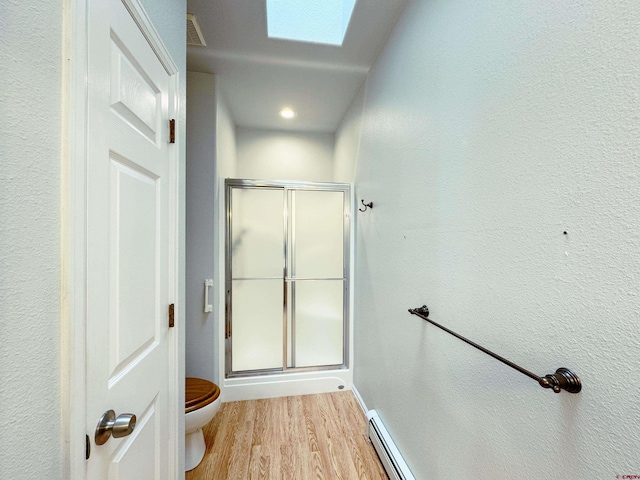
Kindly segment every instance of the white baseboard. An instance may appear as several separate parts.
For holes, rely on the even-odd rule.
[[[362,410],[366,417],[368,410],[364,401],[355,385],[353,385],[351,389]]]
[[[416,480],[403,457],[385,426],[375,410],[371,410],[367,414],[369,428],[368,429],[368,436],[377,453],[384,468],[390,480]]]

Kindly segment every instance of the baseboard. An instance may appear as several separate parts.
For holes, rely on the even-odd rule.
[[[368,411],[368,409],[363,399],[355,385],[353,385],[351,389],[362,410],[364,415],[366,416]]]
[[[416,480],[387,429],[375,410],[371,410],[367,414],[369,428],[368,429],[368,436],[388,476],[392,480]]]

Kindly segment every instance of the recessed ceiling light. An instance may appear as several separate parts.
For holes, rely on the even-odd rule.
[[[289,119],[296,117],[296,112],[292,109],[288,107],[284,107],[279,113],[282,118]]]

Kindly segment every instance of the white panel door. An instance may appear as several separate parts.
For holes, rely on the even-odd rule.
[[[175,371],[169,347],[173,332],[168,325],[168,307],[172,294],[169,267],[174,245],[170,240],[175,219],[171,182],[175,177],[174,147],[169,145],[168,122],[175,100],[174,81],[129,10],[121,0],[93,0],[89,2],[87,196],[87,432],[91,439],[91,455],[87,463],[87,479],[145,479],[168,479],[177,453],[175,434],[171,426],[178,409],[171,393]],[[114,410],[116,415],[128,413],[137,416],[137,424],[130,436],[111,438],[103,445],[96,445],[94,434],[99,419],[106,410]]]

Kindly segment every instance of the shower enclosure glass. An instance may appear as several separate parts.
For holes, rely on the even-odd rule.
[[[246,180],[226,180],[227,219],[226,272],[227,305],[226,326],[226,375],[230,377],[289,371],[345,368],[347,357],[347,333],[350,208],[350,186],[345,184],[315,183],[288,183]]]

